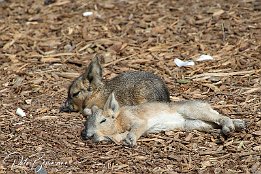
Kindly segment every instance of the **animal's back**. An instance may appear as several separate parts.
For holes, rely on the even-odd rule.
[[[106,91],[108,95],[113,91],[114,91],[119,102],[125,105],[134,105],[147,102],[150,101],[150,102],[157,101],[166,102],[170,102],[169,93],[168,89],[165,84],[163,80],[159,77],[153,74],[148,72],[138,71],[134,71],[132,72],[126,72],[119,75],[108,81],[106,81],[105,86]]]

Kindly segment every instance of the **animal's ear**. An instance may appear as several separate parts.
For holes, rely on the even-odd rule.
[[[98,86],[101,84],[102,84],[102,68],[100,62],[99,57],[97,54],[92,60],[88,66],[84,74],[83,73],[83,78],[84,80],[88,80],[91,85]]]
[[[94,113],[96,113],[99,108],[98,107],[94,105],[91,109],[90,111],[90,115]]]
[[[104,111],[105,111],[111,110],[113,113],[114,118],[116,115],[115,115],[119,110],[119,104],[115,97],[114,92],[113,91],[108,98],[106,102],[104,107]]]

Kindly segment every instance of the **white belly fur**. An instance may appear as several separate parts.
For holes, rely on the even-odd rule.
[[[157,132],[171,130],[179,129],[183,129],[185,124],[185,119],[180,114],[176,113],[169,113],[164,112],[160,113],[156,114],[158,115],[153,116],[148,119],[148,128],[149,128],[147,132],[155,133]]]

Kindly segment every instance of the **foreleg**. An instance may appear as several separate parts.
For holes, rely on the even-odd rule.
[[[132,147],[136,145],[137,144],[137,140],[147,131],[147,122],[144,120],[140,120],[136,122],[135,122],[131,128],[131,129],[127,135],[125,140],[124,141],[128,146]]]

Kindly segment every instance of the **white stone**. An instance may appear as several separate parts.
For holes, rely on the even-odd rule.
[[[195,65],[194,61],[190,60],[191,61],[183,61],[177,58],[176,59],[175,57],[174,62],[178,67],[187,66],[194,66]]]
[[[198,61],[202,61],[211,60],[215,59],[211,56],[209,55],[201,55],[197,60]]]
[[[22,117],[26,116],[25,112],[20,108],[17,108],[16,113],[18,115]]]
[[[93,12],[87,11],[83,13],[83,16],[87,17],[88,16],[92,16],[93,14]]]

